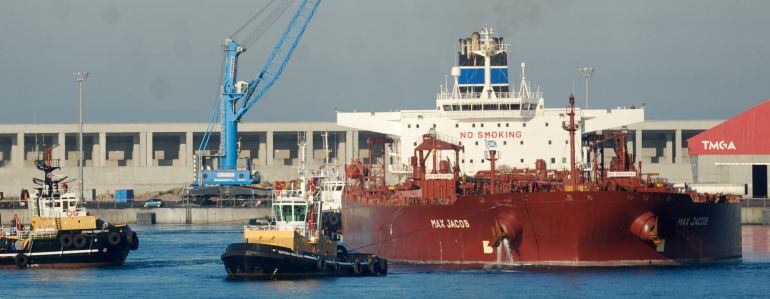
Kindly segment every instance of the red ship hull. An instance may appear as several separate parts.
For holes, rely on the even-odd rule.
[[[629,266],[652,265],[669,265],[740,262],[742,252],[741,243],[740,205],[732,203],[694,203],[689,195],[663,192],[642,192],[602,191],[598,192],[540,192],[461,196],[452,204],[391,205],[358,198],[343,198],[343,230],[345,243],[351,247],[374,253],[389,260],[411,263],[435,263],[481,265]],[[647,213],[656,216],[658,242],[643,239],[632,233],[632,225]],[[504,223],[516,231],[503,247],[495,242],[495,226]]]

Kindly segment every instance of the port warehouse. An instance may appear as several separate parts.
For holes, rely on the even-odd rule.
[[[137,192],[162,191],[190,184],[193,178],[193,154],[202,139],[207,123],[140,123],[124,124],[112,123],[108,124],[86,124],[84,128],[85,190],[98,194],[112,193],[118,189],[133,189]],[[687,140],[721,123],[717,120],[650,120],[628,126],[629,134],[628,148],[642,163],[644,172],[658,173],[672,182],[689,182],[745,185],[748,196],[764,197],[768,192],[753,192],[754,180],[765,178],[765,182],[757,185],[767,186],[767,165],[770,155],[690,155]],[[245,123],[240,125],[241,157],[251,157],[253,166],[261,171],[265,180],[286,180],[295,175],[298,162],[298,135],[307,135],[308,163],[311,168],[321,165],[324,157],[322,133],[328,132],[330,157],[339,161],[350,161],[353,157],[369,157],[366,139],[380,134],[342,127],[333,122],[294,122],[290,123]],[[36,144],[60,145],[54,149],[54,157],[60,159],[63,166],[62,174],[73,178],[77,177],[79,154],[77,150],[78,125],[40,124],[0,124],[0,191],[7,197],[17,196],[20,188],[32,188],[31,178],[40,174],[33,165]],[[764,165],[765,176],[757,175],[757,165]],[[209,149],[217,149],[219,138],[215,136]]]

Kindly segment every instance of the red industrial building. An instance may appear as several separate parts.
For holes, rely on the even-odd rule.
[[[768,165],[770,165],[770,100],[766,101],[687,140],[693,171],[694,180],[698,183],[739,184],[746,184],[746,194],[755,198],[766,198],[768,194]]]

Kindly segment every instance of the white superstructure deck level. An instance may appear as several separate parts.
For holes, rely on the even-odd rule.
[[[392,163],[398,166],[408,165],[411,150],[420,142],[422,135],[434,129],[438,135],[466,146],[460,159],[461,169],[467,173],[490,168],[484,157],[485,151],[494,147],[500,154],[497,164],[513,167],[533,167],[537,159],[544,159],[550,168],[563,169],[569,166],[569,135],[561,126],[567,120],[566,101],[569,95],[563,95],[557,103],[566,103],[559,108],[546,108],[543,94],[538,87],[533,90],[526,76],[525,64],[521,62],[518,89],[509,80],[508,57],[511,46],[502,42],[503,38],[493,37],[493,28],[487,27],[468,38],[459,40],[458,65],[451,68],[452,88],[442,85],[437,95],[435,109],[423,110],[403,110],[396,112],[337,112],[337,125],[391,135],[398,140],[389,154],[397,158]],[[644,108],[615,108],[611,109],[577,109],[577,120],[582,134],[624,126],[644,121]],[[576,143],[577,150],[580,154],[580,138]]]

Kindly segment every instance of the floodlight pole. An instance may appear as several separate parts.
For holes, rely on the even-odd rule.
[[[585,104],[584,109],[588,109],[589,89],[589,79],[592,75],[595,70],[593,67],[581,67],[583,68],[579,68],[579,70],[580,74],[584,77],[585,85]]]
[[[79,200],[82,201],[84,200],[84,166],[83,137],[83,84],[86,80],[89,74],[88,72],[77,72],[73,74],[75,78],[78,83],[79,89],[79,133],[78,137],[79,159]]]

